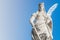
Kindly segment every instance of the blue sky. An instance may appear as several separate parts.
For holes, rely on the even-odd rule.
[[[40,2],[44,2],[45,3],[45,7],[46,11],[47,12],[50,7],[55,3],[58,3],[58,7],[56,9],[53,13],[52,15],[53,23],[53,35],[54,39],[52,40],[60,40],[60,11],[59,13],[60,9],[60,0],[0,0],[0,40],[32,40],[31,37],[31,33],[32,27],[30,23],[29,24],[29,20],[32,14],[38,10],[38,5]]]

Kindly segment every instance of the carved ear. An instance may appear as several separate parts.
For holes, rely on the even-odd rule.
[[[50,7],[47,13],[48,16],[51,16],[53,11],[57,8],[58,3],[56,3],[51,7]]]

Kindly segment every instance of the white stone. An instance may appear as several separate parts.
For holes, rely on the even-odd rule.
[[[39,9],[35,14],[34,12],[30,19],[30,23],[32,24],[32,40],[52,40],[53,39],[52,32],[52,26],[53,24],[51,16],[52,12],[54,11],[57,6],[57,3],[52,6],[46,14],[46,12],[44,7],[44,3],[40,3],[42,4],[39,4]]]

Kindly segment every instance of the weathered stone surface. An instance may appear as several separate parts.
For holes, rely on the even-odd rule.
[[[32,25],[32,40],[52,40],[53,39],[52,32],[52,20],[51,16],[47,15],[47,14],[44,7],[44,3],[40,3],[39,6],[39,10],[31,16],[30,21],[30,22]]]

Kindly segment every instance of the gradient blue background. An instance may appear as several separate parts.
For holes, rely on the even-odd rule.
[[[52,40],[60,40],[60,0],[0,0],[0,40],[32,40],[31,37],[31,33],[32,27],[30,23],[29,22],[30,16],[31,18],[32,13],[36,12],[38,9],[38,5],[40,2],[44,2],[45,3],[45,7],[46,11],[47,12],[50,7],[55,3],[58,3],[58,5],[57,9],[53,12],[52,16],[53,22],[53,33],[54,39]]]

